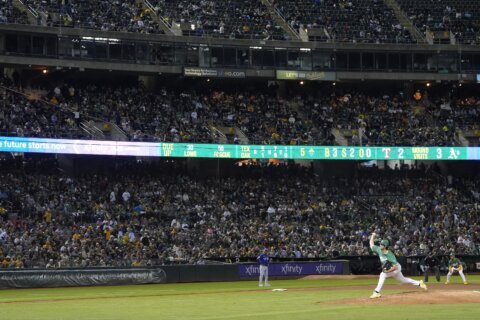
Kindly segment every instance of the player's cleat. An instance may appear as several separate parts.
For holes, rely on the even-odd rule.
[[[259,287],[263,287],[263,284],[259,284]]]
[[[426,291],[427,290],[428,290],[427,286],[422,279],[421,281],[420,279],[420,285],[419,283],[420,288],[421,288]]]
[[[271,285],[268,283],[266,283],[265,286],[268,287]]]
[[[465,280],[464,285],[468,285],[468,282],[466,281]]]
[[[368,298],[373,299],[380,298],[381,296],[381,294],[376,292],[375,292]]]
[[[446,281],[445,284],[449,284],[449,281]]]

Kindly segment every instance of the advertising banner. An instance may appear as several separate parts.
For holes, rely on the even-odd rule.
[[[241,79],[246,78],[246,72],[243,70],[239,70],[231,69],[233,70],[222,69],[208,68],[188,67],[184,67],[184,75],[192,77],[200,77],[223,78],[234,78]]]
[[[317,80],[326,81],[336,81],[336,73],[332,72],[328,72],[306,71],[284,70],[276,70],[276,76],[277,80],[304,80],[313,81]]]
[[[343,271],[344,262],[340,261],[334,261],[330,262],[317,262],[295,263],[273,263],[269,265],[269,276],[288,276],[311,275],[330,275],[343,274],[344,270]],[[255,277],[259,276],[259,264],[240,264],[238,267],[240,277]]]

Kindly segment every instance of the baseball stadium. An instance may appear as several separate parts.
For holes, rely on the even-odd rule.
[[[266,317],[273,319],[479,319],[480,293],[480,7],[476,0],[123,0],[0,0],[0,319],[248,319]]]

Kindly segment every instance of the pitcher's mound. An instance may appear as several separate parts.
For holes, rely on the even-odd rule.
[[[327,304],[407,304],[405,305],[414,304],[457,304],[480,303],[480,292],[476,291],[446,291],[437,290],[433,291],[421,292],[421,291],[391,294],[387,293],[376,299],[371,299],[367,297],[361,298],[342,300],[327,302]]]

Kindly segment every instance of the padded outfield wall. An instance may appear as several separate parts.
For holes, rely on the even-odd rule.
[[[127,285],[157,283],[177,283],[233,281],[257,279],[259,272],[257,264],[216,264],[214,265],[175,265],[146,268],[104,268],[47,270],[43,269],[8,270],[0,271],[0,288],[20,288],[53,287],[112,285]],[[271,263],[269,267],[270,277],[298,277],[310,275],[335,275],[350,274],[349,261],[344,260],[336,261]]]

